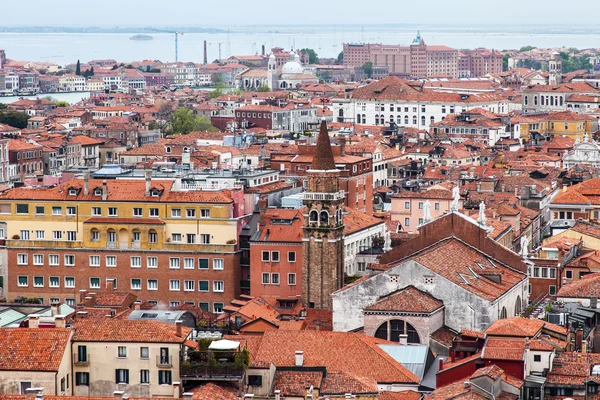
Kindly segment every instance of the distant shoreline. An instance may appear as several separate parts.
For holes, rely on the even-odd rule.
[[[89,27],[29,27],[23,26],[9,27],[5,27],[0,28],[0,33],[73,33],[100,34],[104,33],[119,34],[169,34],[177,31],[187,33],[227,33],[227,30],[213,28],[193,27],[163,28],[151,28],[147,27],[143,28],[135,27],[111,28]]]

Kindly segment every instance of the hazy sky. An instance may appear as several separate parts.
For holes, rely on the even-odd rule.
[[[568,2],[561,0],[460,0],[456,1],[440,0],[280,0],[219,0],[101,0],[92,2],[67,0],[26,0],[22,1],[2,1],[2,13],[10,18],[0,17],[1,25],[92,26],[124,26],[179,25],[212,26],[306,24],[369,24],[387,23],[410,24],[455,24],[464,27],[475,24],[560,24],[575,28],[580,24],[594,24],[600,9],[600,2],[592,1],[581,5],[581,10],[570,6],[566,14],[562,11]]]

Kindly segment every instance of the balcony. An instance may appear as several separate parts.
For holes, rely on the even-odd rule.
[[[245,290],[250,290],[250,280],[241,280],[240,283],[240,287],[242,290],[247,289]]]
[[[241,257],[240,260],[240,264],[243,265],[250,265],[250,258],[248,257]]]
[[[6,239],[6,246],[11,247],[25,248],[29,247],[52,248],[80,248],[84,245],[82,241],[51,240],[32,240],[10,239]]]
[[[307,201],[330,201],[343,200],[344,198],[344,191],[339,191],[335,193],[304,193],[303,195],[303,199]]]
[[[182,362],[180,366],[180,377],[185,380],[210,380],[214,379],[223,380],[239,380],[243,378],[245,373],[245,366],[242,360],[244,352],[232,351],[214,351],[208,350],[206,351],[192,351],[188,352],[186,361]]]
[[[169,368],[173,367],[173,359],[172,361],[173,356],[162,356],[158,355],[160,356],[156,356],[156,363],[157,367],[162,368]]]
[[[116,249],[117,247],[117,246],[116,242],[109,241],[111,242],[107,242],[106,247],[108,249]]]
[[[76,366],[86,366],[90,364],[90,356],[89,354],[81,355],[85,357],[79,357],[79,354],[73,354],[74,364]]]

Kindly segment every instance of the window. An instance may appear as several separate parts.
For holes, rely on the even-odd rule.
[[[100,241],[100,234],[99,230],[95,229],[92,229],[91,232],[91,241],[96,242]]]
[[[115,207],[109,207],[108,210],[108,215],[111,216],[117,216],[118,214],[118,209]]]
[[[115,382],[118,384],[128,384],[129,382],[129,370],[127,369],[116,369],[115,372]]]
[[[551,295],[555,295],[556,293],[556,286],[552,285],[550,285],[549,288],[549,294]]]
[[[279,262],[279,251],[273,251],[271,254],[271,261],[274,262]]]
[[[44,277],[36,276],[34,278],[34,287],[44,287]]]
[[[180,291],[180,281],[178,280],[170,280],[169,283],[170,291]]]
[[[265,284],[270,284],[270,274],[268,273],[262,273],[262,283]]]
[[[271,284],[275,285],[279,285],[280,283],[280,274],[278,273],[272,273],[271,278]]]
[[[198,290],[201,292],[209,292],[209,281],[207,280],[199,280],[198,283]]]
[[[270,260],[270,252],[268,251],[262,251],[262,261],[265,262],[269,262]]]
[[[540,275],[540,268],[536,267],[534,269],[534,277],[539,277]]]
[[[67,266],[74,266],[75,264],[75,256],[73,255],[65,255],[64,258],[64,265]]]
[[[192,258],[184,258],[184,269],[195,269],[195,260]]]
[[[534,355],[534,362],[541,362],[541,355]]]
[[[98,255],[93,255],[89,257],[89,263],[90,267],[99,267],[100,265],[100,256]]]
[[[141,279],[137,278],[132,278],[131,281],[131,289],[134,290],[141,290]]]
[[[20,265],[28,265],[28,254],[18,254],[17,264]]]
[[[67,231],[67,241],[76,241],[76,231]]]
[[[149,243],[157,243],[158,241],[158,236],[156,231],[152,230],[150,230],[148,234],[148,239]]]
[[[418,208],[421,210],[423,209],[424,205],[424,203],[423,202],[419,202],[418,204]]]
[[[406,209],[410,209],[410,202],[405,202],[404,204],[404,208]]]
[[[204,258],[200,258],[198,259],[199,265],[198,263],[199,267],[197,268],[202,269],[209,269],[209,259]]]
[[[140,384],[149,384],[150,382],[150,372],[151,371],[142,369],[141,371],[140,369]]]
[[[70,215],[71,216],[76,215],[76,207],[71,206],[67,206],[69,207],[66,207],[66,215]]]
[[[139,256],[133,256],[131,257],[130,258],[130,264],[131,268],[141,268],[141,257]]]
[[[89,372],[77,372],[75,373],[76,377],[76,383],[74,383],[78,386],[89,386]]]
[[[45,239],[45,231],[41,230],[36,230],[36,239],[41,240]]]
[[[566,269],[565,274],[566,279],[572,279],[573,275],[573,274],[572,270],[567,270]]]
[[[28,230],[21,230],[20,233],[20,239],[23,240],[30,240],[30,231]]]
[[[434,209],[436,210],[440,210],[440,203],[435,203],[434,205]]]
[[[44,255],[42,254],[34,254],[33,257],[33,264],[36,265],[43,265],[44,263]]]
[[[57,288],[60,287],[60,278],[56,276],[53,276],[49,277],[49,287],[53,288]]]
[[[172,241],[175,242],[181,242],[182,239],[182,235],[179,233],[172,233]]]
[[[147,282],[147,290],[158,290],[158,280],[156,279],[148,279]]]
[[[251,386],[262,386],[262,375],[249,375],[248,378],[248,385]]]
[[[28,276],[18,276],[18,286],[21,287],[27,287],[28,285]]]
[[[220,303],[216,302],[217,303],[213,303],[213,311],[215,314],[219,314],[223,313],[223,311],[224,303]]]
[[[186,243],[191,244],[195,244],[196,242],[196,234],[186,234]]]
[[[121,358],[126,358],[127,356],[127,350],[125,346],[118,346],[118,357]]]
[[[115,256],[106,256],[106,267],[116,267],[117,265],[117,257]]]
[[[64,287],[67,288],[74,288],[75,286],[75,278],[73,277],[65,277],[65,282]]]
[[[548,276],[548,269],[546,268],[541,268],[541,274],[542,278],[547,278]]]
[[[224,259],[219,258],[215,258],[214,260],[213,258],[213,270],[223,270],[224,268]]]
[[[294,273],[289,273],[288,276],[288,285],[292,286],[295,285],[296,285],[296,274]]]
[[[99,289],[100,287],[100,278],[90,278],[90,288],[95,289]]]
[[[193,280],[184,280],[184,291],[193,291],[195,290],[194,285],[195,281]]]
[[[296,252],[288,252],[288,262],[296,262]]]
[[[200,213],[201,218],[210,218],[210,209],[202,209],[201,208]]]
[[[143,209],[141,208],[136,208],[138,207],[134,208],[133,209],[133,216],[137,217],[141,217],[143,214]]]
[[[206,302],[199,302],[198,304],[200,309],[204,310],[205,311],[209,311],[210,307],[210,303]]]
[[[224,292],[224,281],[216,280],[214,281],[213,282],[213,292]]]
[[[200,243],[203,244],[210,244],[210,235],[208,234],[201,234],[200,237]]]
[[[160,385],[164,384],[169,385],[173,384],[172,383],[172,371],[166,370],[159,370],[158,373],[158,380]]]
[[[17,204],[16,207],[16,213],[19,214],[28,214],[29,212],[29,205],[27,204]]]
[[[170,258],[170,268],[173,269],[179,269],[180,267],[180,259],[178,258]]]
[[[52,215],[62,215],[62,207],[58,206],[53,206],[52,209]]]
[[[159,209],[157,208],[150,208],[149,211],[149,216],[152,217],[158,217],[159,215]]]
[[[554,268],[550,268],[549,270],[549,274],[550,278],[555,279],[556,277],[556,269]]]
[[[53,231],[53,240],[62,240],[62,231]]]
[[[140,358],[143,359],[149,359],[149,348],[147,347],[140,347]]]
[[[35,213],[38,214],[45,214],[45,207],[43,206],[36,206],[35,209]]]
[[[404,222],[404,226],[406,227],[410,226],[410,218],[405,218]]]
[[[171,209],[171,216],[174,217],[181,217],[181,209],[176,208],[172,208],[174,209]]]
[[[95,216],[101,216],[102,214],[101,207],[92,207],[92,215]]]
[[[189,218],[195,218],[196,216],[196,210],[194,209],[186,209],[186,217]]]
[[[158,257],[153,256],[149,256],[148,258],[147,256],[147,268],[157,268],[158,266]]]

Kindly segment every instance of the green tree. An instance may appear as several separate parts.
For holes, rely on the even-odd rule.
[[[337,63],[339,64],[343,64],[344,56],[344,55],[343,51],[339,53],[337,57]]]
[[[362,69],[369,79],[370,78],[373,76],[373,63],[369,61],[362,66]]]
[[[301,49],[301,52],[304,54],[308,54],[309,58],[309,64],[319,64],[318,55],[315,51],[315,50],[308,48],[304,48],[306,49]]]
[[[171,115],[171,132],[177,134],[186,134],[197,131],[217,131],[217,129],[213,126],[208,118],[204,117],[196,117],[190,109],[184,108],[180,108]]]
[[[70,107],[70,105],[69,103],[65,101],[60,101],[60,100],[55,102],[56,107],[60,107],[65,108]]]
[[[510,55],[506,54],[503,57],[503,71],[507,71],[509,69],[508,65],[508,61],[510,57]]]
[[[332,76],[331,72],[329,71],[322,71],[324,72],[320,73],[320,79],[323,83],[327,83],[331,82]]]
[[[28,114],[20,112],[14,111],[5,111],[0,113],[0,123],[8,125],[16,128],[23,129],[27,127],[27,122],[30,117]]]
[[[215,84],[215,90],[211,91],[209,94],[209,98],[213,99],[222,96],[227,88],[225,84],[219,80],[217,80]]]
[[[519,49],[519,52],[526,52],[530,51],[534,49],[536,49],[536,47],[534,46],[526,45],[528,46],[524,46]]]
[[[81,69],[80,60],[77,60],[75,74],[79,76],[81,75]]]
[[[265,85],[261,86],[257,89],[257,92],[271,92],[271,89],[267,86],[263,86]]]

